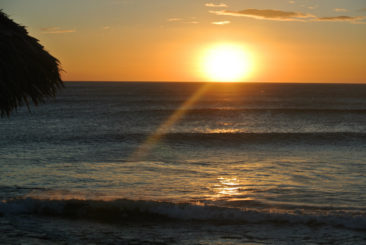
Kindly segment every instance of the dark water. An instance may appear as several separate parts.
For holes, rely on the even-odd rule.
[[[3,201],[0,205],[0,239],[7,243],[28,242],[154,244],[366,244],[366,85],[314,84],[237,84],[167,83],[67,83],[66,88],[47,104],[32,109],[32,114],[23,107],[10,118],[0,119],[0,196]]]

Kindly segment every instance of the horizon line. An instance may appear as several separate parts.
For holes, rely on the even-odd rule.
[[[74,83],[72,82],[79,83],[87,82],[92,83],[214,83],[223,84],[227,83],[236,84],[246,84],[244,83],[253,84],[345,84],[343,85],[351,84],[349,85],[356,84],[366,84],[366,80],[365,82],[348,82],[350,83],[344,82],[225,82],[205,81],[144,81],[140,80],[136,81],[127,81],[129,80],[122,81],[124,80],[118,81],[113,81],[115,80],[110,81],[106,80],[107,81],[97,80],[99,81],[93,80],[65,80],[62,82],[69,83]]]

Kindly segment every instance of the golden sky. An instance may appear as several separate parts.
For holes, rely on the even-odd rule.
[[[216,45],[224,44],[241,45],[249,55],[252,71],[242,80],[250,82],[313,82],[366,83],[366,0],[224,0],[220,1],[186,0],[17,0],[0,0],[2,9],[15,21],[26,26],[31,35],[40,40],[47,50],[61,61],[64,70],[63,79],[70,81],[206,81],[210,79],[202,73],[202,61],[205,50]]]

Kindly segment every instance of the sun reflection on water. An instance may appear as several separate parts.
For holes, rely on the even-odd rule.
[[[214,184],[212,188],[213,194],[211,197],[213,199],[225,199],[234,197],[239,195],[240,193],[240,182],[238,178],[236,177],[229,177],[231,178],[223,177],[218,177],[217,179],[218,183]]]
[[[226,128],[228,129],[222,128],[218,128],[220,129],[210,129],[206,130],[206,133],[211,134],[218,134],[233,133],[231,134],[238,133],[243,133],[244,131],[240,129],[234,129]]]
[[[218,202],[216,201],[222,201],[226,203],[226,204],[236,202],[246,202],[254,200],[252,194],[253,194],[249,189],[248,191],[246,187],[248,183],[243,183],[237,176],[226,177],[221,176],[216,179],[216,183],[212,185],[211,190],[211,194],[207,198],[207,200]]]

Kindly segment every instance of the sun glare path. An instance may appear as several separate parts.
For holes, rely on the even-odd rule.
[[[250,57],[248,52],[241,45],[229,44],[221,44],[210,47],[206,50],[203,56],[203,60],[201,62],[203,75],[211,81],[222,82],[240,82],[246,79],[249,75],[251,71],[252,61]]]
[[[147,138],[137,149],[129,158],[129,160],[136,160],[141,159],[148,154],[151,150],[159,141],[170,128],[181,119],[192,106],[194,104],[195,104],[211,85],[210,83],[206,83],[201,87],[186,101],[163,123],[158,127],[156,131]]]

